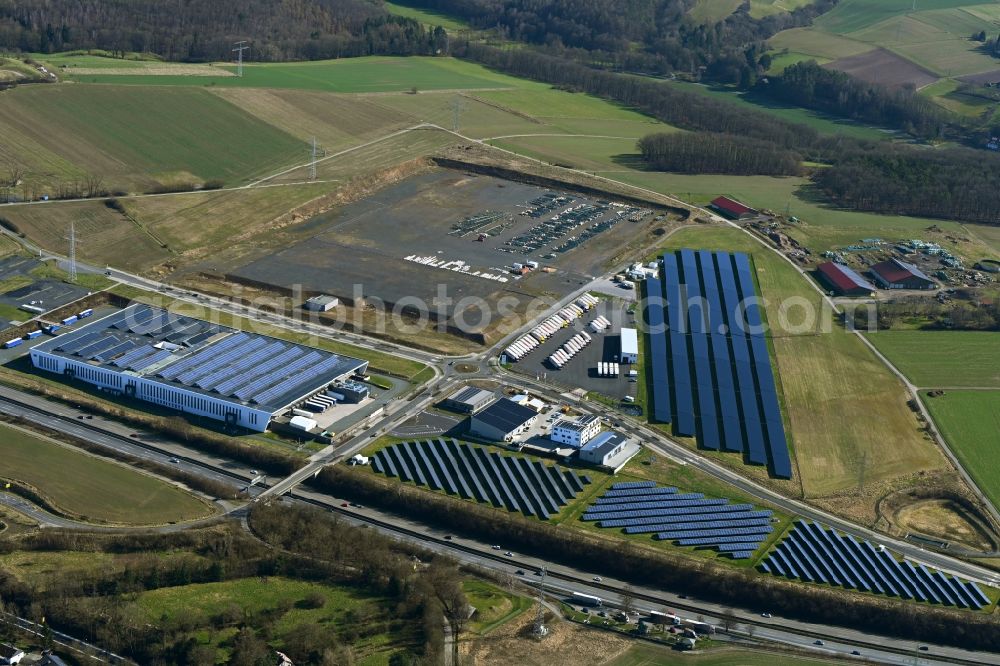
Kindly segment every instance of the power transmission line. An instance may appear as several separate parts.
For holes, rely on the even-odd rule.
[[[76,245],[77,243],[75,229],[75,222],[71,220],[70,225],[69,235],[66,237],[69,242],[69,275],[68,280],[72,283],[77,283],[77,277]]]
[[[246,40],[242,40],[235,43],[235,48],[231,50],[237,53],[237,77],[243,77],[243,54],[244,50],[249,50],[250,47],[246,45]]]
[[[314,136],[311,141],[311,158],[309,175],[310,173],[310,180],[317,180],[317,140]]]

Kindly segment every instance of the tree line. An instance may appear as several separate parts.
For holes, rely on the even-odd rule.
[[[702,599],[779,613],[784,616],[871,631],[874,626],[881,633],[909,639],[986,650],[1000,650],[1000,619],[981,613],[927,607],[913,603],[795,583],[703,559],[697,559],[627,541],[597,537],[580,530],[560,528],[516,514],[427,491],[379,477],[367,471],[338,466],[325,468],[310,485],[376,506],[439,528],[456,531],[484,542],[502,542],[519,551],[590,571],[601,570],[623,581],[656,586],[676,592],[696,594]]]
[[[349,608],[342,626],[321,627],[309,621],[280,631],[286,652],[298,664],[346,665],[354,662],[352,645],[386,632],[416,640],[401,662],[418,666],[440,663],[443,646],[442,616],[467,618],[468,605],[461,585],[462,577],[452,561],[427,552],[410,550],[373,531],[351,526],[318,510],[279,504],[255,507],[249,519],[257,538],[240,529],[238,524],[166,534],[105,534],[50,530],[0,539],[0,552],[104,553],[114,556],[107,566],[54,572],[41,583],[28,582],[0,567],[0,608],[33,619],[45,618],[45,624],[146,664],[204,665],[216,663],[216,649],[191,638],[195,632],[233,634],[222,642],[232,651],[228,663],[237,666],[275,663],[269,643],[279,636],[279,624],[293,606],[291,600],[253,613],[234,604],[204,619],[185,613],[151,619],[135,602],[144,591],[253,578],[285,577],[297,580],[352,587],[378,599],[384,612],[365,618]],[[296,602],[302,608],[321,608],[327,602],[320,591]],[[426,564],[415,568],[414,553]]]
[[[653,169],[682,173],[722,173],[744,175],[799,175],[802,171],[800,155],[768,141],[719,133],[677,133],[653,133],[640,139],[638,146],[644,159]]]
[[[252,60],[272,61],[350,57],[368,55],[408,55],[433,54],[447,48],[447,36],[443,28],[429,30],[418,21],[389,14],[381,5],[361,0],[286,0],[282,2],[259,0],[0,0],[0,47],[29,52],[49,53],[81,49],[101,49],[123,55],[127,52],[154,53],[168,60],[194,62],[232,60],[233,41],[249,40]]]
[[[821,191],[836,205],[846,208],[884,213],[961,220],[996,225],[1000,222],[1000,155],[987,151],[976,151],[965,148],[921,150],[903,146],[883,145],[876,150],[846,153],[830,167],[816,170],[812,178]]]
[[[768,77],[767,83],[759,83],[756,89],[787,103],[877,125],[899,129],[912,135],[927,138],[937,138],[944,135],[949,124],[955,122],[953,116],[928,99],[916,94],[913,87],[890,88],[861,80],[840,71],[824,68],[810,60],[789,65],[779,76]]]

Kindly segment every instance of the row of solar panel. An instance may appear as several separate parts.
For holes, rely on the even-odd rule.
[[[589,478],[555,466],[548,466],[540,461],[518,456],[504,456],[481,447],[440,439],[431,441],[396,444],[379,451],[372,459],[373,469],[377,472],[471,499],[546,519],[582,491]]]
[[[749,527],[730,528],[714,533],[709,537],[701,530],[669,530],[658,533],[653,537],[657,540],[676,540],[696,538],[711,538],[717,539],[738,538],[743,538],[749,541],[761,541],[774,530],[771,525],[758,525]]]
[[[727,507],[716,507],[713,512],[711,506],[705,510],[686,513],[679,511],[673,514],[608,520],[601,520],[598,526],[607,528],[657,526],[657,529],[651,531],[661,531],[668,525],[679,523],[683,524],[710,523],[732,520],[749,520],[763,518],[770,518],[772,512],[767,510],[755,511],[744,509],[729,511]]]
[[[603,523],[607,521],[626,519],[652,521],[665,516],[718,513],[732,511],[747,511],[753,508],[751,504],[737,505],[729,504],[727,500],[702,500],[686,503],[682,506],[670,505],[638,510],[633,510],[606,512],[586,512],[581,519],[602,521],[602,526],[610,526]]]
[[[670,512],[681,508],[704,507],[728,504],[728,500],[722,499],[689,499],[685,500],[662,502],[647,502],[631,504],[593,505],[586,512],[584,519],[589,519],[585,516],[593,516],[593,519],[622,517],[644,515],[657,515],[657,512]],[[682,497],[680,494],[672,497]]]
[[[669,523],[629,526],[624,527],[626,534],[658,533],[670,530],[685,531],[705,530],[711,532],[723,532],[731,528],[762,526],[769,523],[769,518],[753,518],[749,519],[727,519],[715,521],[680,523]]]
[[[675,487],[656,487],[654,482],[628,482],[614,485],[603,495],[592,502],[583,513],[582,520],[595,520],[598,526],[606,528],[625,528],[626,533],[653,533],[658,540],[673,540],[680,546],[714,548],[720,553],[741,559],[750,557],[771,532],[770,511],[757,511],[751,504],[730,504],[728,499],[706,498],[700,493],[678,493]]]
[[[646,304],[645,319],[650,336],[651,389],[653,405],[653,419],[658,422],[669,423],[673,420],[669,390],[670,382],[668,372],[666,333],[664,329],[664,311],[662,299],[662,285],[660,280],[654,278],[646,281]]]
[[[631,501],[631,498],[650,498],[677,494],[678,490],[676,487],[661,487],[657,488],[642,488],[615,490],[608,491],[595,501],[599,503],[603,502],[607,503],[613,500],[622,501]]]
[[[764,571],[810,582],[823,582],[848,588],[938,604],[978,609],[989,604],[989,600],[975,584],[948,577],[938,572],[930,572],[923,566],[897,560],[889,551],[876,549],[870,542],[857,540],[814,523],[798,522],[793,530],[761,566]]]
[[[700,445],[707,449],[737,452],[745,450],[748,461],[754,464],[766,464],[770,458],[775,476],[791,476],[791,467],[764,337],[747,338],[747,322],[736,318],[742,310],[733,262],[744,271],[742,284],[753,286],[748,257],[718,252],[681,250],[679,254],[669,253],[663,256],[665,284],[647,284],[649,293],[658,287],[665,290],[667,301],[667,317],[671,324],[668,341],[674,383],[672,387],[660,387],[661,395],[673,388],[676,413],[673,417],[675,433],[685,436],[698,436]],[[756,377],[752,367],[750,339],[759,340]],[[746,302],[745,307],[753,305],[751,317],[756,324],[760,314],[755,303]],[[662,340],[656,335],[651,341],[651,347],[662,347]],[[654,366],[663,361],[651,353]],[[780,441],[780,446],[771,447],[771,441]],[[725,313],[733,313],[730,322]]]

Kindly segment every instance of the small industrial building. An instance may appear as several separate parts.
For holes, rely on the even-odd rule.
[[[93,385],[105,392],[220,421],[253,431],[266,431],[272,417],[324,395],[331,386],[367,369],[367,361],[183,316],[143,304],[136,304],[77,328],[62,328],[59,334],[31,348],[30,356],[34,368]]]
[[[335,382],[327,393],[328,396],[340,402],[356,404],[361,402],[368,398],[370,394],[370,390],[368,386],[355,380],[346,379]]]
[[[639,350],[638,347],[638,337],[636,328],[622,328],[620,332],[620,343],[619,362],[623,364],[632,364],[637,363]]]
[[[568,445],[574,448],[580,448],[601,432],[601,419],[595,415],[584,415],[574,419],[561,419],[553,425],[550,435],[552,441]]]
[[[450,410],[465,414],[475,414],[490,405],[496,400],[496,396],[494,392],[472,386],[468,386],[461,389],[447,398],[442,403],[443,407]]]
[[[710,202],[709,207],[728,219],[738,220],[751,218],[758,215],[758,211],[734,199],[724,196],[719,196]]]
[[[308,310],[324,312],[331,310],[339,305],[339,299],[336,297],[328,295],[320,295],[309,298],[304,304],[304,308]]]
[[[640,447],[622,434],[612,431],[605,431],[593,438],[579,450],[579,458],[583,462],[617,471],[620,468],[640,451]]]
[[[834,262],[827,262],[817,266],[817,271],[822,283],[837,294],[851,296],[865,296],[870,295],[876,290],[875,286],[866,280],[848,266]]]
[[[516,403],[530,408],[537,412],[541,412],[547,405],[544,401],[539,398],[531,396],[527,394],[519,394],[509,397],[510,400]]]
[[[926,290],[936,288],[935,282],[914,265],[897,259],[893,259],[871,266],[871,273],[876,283],[884,289],[905,289]]]
[[[471,416],[469,432],[485,440],[503,442],[510,442],[533,425],[538,416],[536,411],[528,407],[520,405],[508,399],[504,398],[496,401],[478,413]]]
[[[24,651],[5,643],[0,643],[0,665],[10,665],[19,664],[24,658],[26,656]]]

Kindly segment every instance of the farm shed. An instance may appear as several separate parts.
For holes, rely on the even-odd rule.
[[[823,283],[839,295],[863,296],[868,295],[875,291],[876,287],[863,278],[856,272],[847,266],[833,262],[827,262],[817,266],[817,271]]]
[[[937,286],[935,282],[914,265],[897,259],[893,259],[871,266],[871,273],[877,284],[886,289],[915,289],[922,290],[933,289]]]

